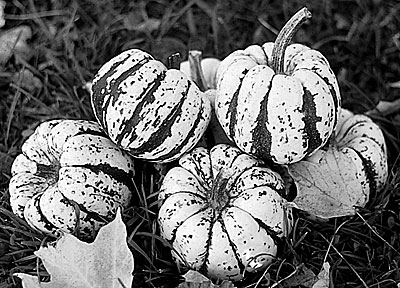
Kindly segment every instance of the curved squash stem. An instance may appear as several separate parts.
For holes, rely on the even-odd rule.
[[[272,60],[271,67],[275,72],[277,74],[284,74],[284,59],[285,51],[287,47],[292,40],[294,36],[297,32],[302,24],[307,20],[311,18],[311,13],[305,6],[289,19],[289,20],[280,31],[274,43],[272,54]]]
[[[196,83],[201,91],[204,92],[209,88],[205,80],[204,74],[201,65],[202,56],[202,52],[198,50],[190,50],[189,53],[188,59],[189,63],[191,76],[192,80]]]
[[[180,70],[181,56],[179,52],[171,55],[167,58],[167,65],[166,65],[168,69],[175,69]]]

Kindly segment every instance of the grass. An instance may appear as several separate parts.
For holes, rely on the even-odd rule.
[[[53,118],[93,119],[88,92],[84,87],[104,62],[125,49],[136,47],[147,51],[163,61],[171,54],[179,51],[185,60],[189,49],[201,49],[205,57],[213,56],[221,59],[234,50],[275,40],[276,32],[290,16],[303,6],[307,6],[313,14],[310,24],[304,25],[295,37],[295,42],[301,42],[319,50],[326,56],[338,78],[343,100],[343,106],[355,112],[362,113],[372,109],[381,100],[393,100],[398,98],[399,90],[394,84],[400,80],[400,46],[399,42],[400,8],[398,1],[367,0],[329,1],[243,1],[207,1],[203,0],[181,1],[127,1],[63,0],[57,1],[9,0],[5,9],[6,25],[3,30],[27,24],[32,30],[28,53],[13,56],[0,71],[0,287],[21,287],[19,280],[11,275],[16,272],[39,273],[46,278],[46,272],[33,254],[43,242],[52,240],[30,229],[28,225],[10,212],[7,189],[12,161],[18,153],[22,143],[40,121]],[[398,158],[400,139],[400,113],[384,116],[375,116],[374,120],[380,124],[385,134],[388,146],[390,174],[385,190],[378,195],[372,195],[370,203],[354,217],[344,217],[323,222],[313,222],[300,212],[296,212],[295,229],[282,248],[276,261],[266,273],[249,276],[239,287],[262,287],[280,280],[291,273],[302,263],[317,274],[326,260],[331,264],[332,287],[395,287],[400,281],[400,187],[400,178]],[[135,257],[135,287],[174,287],[179,283],[182,270],[173,263],[164,242],[157,236],[156,214],[157,210],[156,196],[159,175],[152,165],[137,160],[136,184],[139,202],[124,212],[124,219],[128,229],[128,243]],[[29,85],[29,79],[23,71],[31,71],[38,86]]]

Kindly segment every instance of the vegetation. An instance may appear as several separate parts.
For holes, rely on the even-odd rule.
[[[338,78],[344,107],[358,113],[364,113],[375,108],[380,101],[393,101],[399,98],[400,78],[400,4],[397,0],[297,1],[245,1],[167,0],[148,1],[62,0],[58,1],[8,0],[5,9],[5,24],[2,31],[25,25],[31,28],[32,34],[25,48],[2,63],[0,76],[0,287],[21,287],[20,281],[11,274],[18,272],[40,274],[45,281],[47,274],[42,264],[33,253],[45,242],[54,240],[30,229],[26,223],[12,214],[9,204],[8,185],[11,164],[25,139],[41,121],[54,118],[93,119],[87,85],[104,62],[128,48],[140,48],[165,61],[172,53],[179,52],[185,60],[189,49],[202,50],[205,57],[223,58],[233,51],[253,44],[274,41],[277,31],[298,9],[307,6],[312,13],[312,19],[299,30],[294,39],[321,51],[329,61]],[[388,148],[390,171],[386,187],[380,195],[371,195],[369,203],[353,217],[344,217],[322,222],[312,220],[300,212],[295,213],[295,229],[282,248],[275,263],[264,273],[248,276],[239,287],[266,287],[287,276],[303,263],[317,275],[325,261],[330,262],[332,287],[395,287],[400,281],[400,178],[398,156],[400,149],[400,113],[396,111],[389,114],[373,113],[372,117],[384,130]],[[124,212],[124,221],[128,229],[128,244],[134,255],[135,261],[134,287],[175,287],[181,280],[182,269],[172,261],[166,243],[157,236],[157,189],[160,178],[159,167],[138,160],[135,181],[137,188],[136,202]]]

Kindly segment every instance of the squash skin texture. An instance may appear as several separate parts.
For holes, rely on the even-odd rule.
[[[335,131],[335,138],[334,145],[343,153],[343,157],[351,157],[357,168],[356,174],[362,185],[365,198],[360,200],[357,206],[363,207],[368,201],[371,193],[379,193],[383,188],[386,182],[388,175],[387,150],[385,139],[381,128],[375,123],[368,116],[360,114],[354,114],[348,110],[342,107],[337,127]],[[318,155],[312,157],[318,160]]]
[[[132,158],[115,145],[104,133],[96,122],[83,120],[50,120],[40,124],[33,133],[24,143],[21,148],[22,153],[17,156],[12,165],[12,176],[9,186],[11,208],[16,215],[24,219],[35,229],[51,235],[57,235],[61,232],[72,233],[77,232],[82,239],[91,239],[98,229],[113,219],[118,207],[126,207],[130,201],[133,187],[134,165]]]
[[[291,208],[286,207],[286,201],[282,196],[284,192],[284,182],[279,175],[263,165],[262,161],[244,153],[235,147],[225,144],[219,144],[208,150],[202,147],[195,148],[192,152],[185,154],[179,161],[180,166],[172,168],[166,175],[162,183],[159,195],[159,199],[163,202],[159,210],[158,219],[160,226],[161,236],[171,243],[175,249],[172,253],[176,260],[189,268],[202,271],[209,277],[213,279],[228,279],[234,281],[241,280],[246,272],[253,272],[264,268],[271,264],[277,254],[277,246],[281,239],[290,233],[292,222]]]
[[[135,157],[159,163],[171,162],[194,147],[200,139],[206,129],[211,117],[211,106],[208,99],[186,75],[177,69],[167,69],[162,62],[156,60],[149,54],[138,49],[131,49],[121,53],[104,64],[93,79],[91,98],[92,105],[95,117],[112,141]]]
[[[316,151],[326,143],[333,132],[336,124],[341,102],[340,93],[336,78],[325,57],[319,52],[300,44],[291,44],[286,48],[284,60],[284,74],[276,73],[271,67],[273,43],[269,42],[261,46],[255,45],[250,46],[243,50],[234,51],[223,60],[218,68],[217,77],[216,115],[223,129],[229,138],[243,151],[265,160],[270,160],[279,164],[289,164],[297,162]]]

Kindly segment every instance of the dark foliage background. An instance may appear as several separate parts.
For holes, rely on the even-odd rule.
[[[15,272],[47,274],[32,253],[44,242],[51,240],[34,231],[10,212],[7,187],[10,176],[10,167],[23,142],[39,122],[54,118],[93,119],[88,92],[85,86],[103,63],[124,50],[135,47],[145,50],[164,61],[172,53],[179,52],[185,60],[189,49],[202,50],[204,57],[216,57],[221,59],[237,49],[274,40],[277,32],[298,9],[307,6],[314,16],[296,35],[295,40],[319,50],[326,56],[338,78],[344,107],[358,113],[363,113],[374,108],[380,100],[393,101],[399,98],[400,76],[400,2],[393,0],[287,1],[239,0],[216,1],[196,0],[189,1],[143,0],[128,1],[84,0],[7,0],[5,11],[6,24],[1,31],[27,24],[32,30],[32,36],[28,42],[30,49],[15,55],[0,68],[0,287],[20,287],[19,280],[10,275]],[[295,231],[280,253],[279,258],[267,274],[249,276],[240,287],[266,287],[289,274],[302,262],[317,274],[325,260],[331,264],[332,287],[394,287],[400,282],[399,223],[399,177],[397,161],[399,150],[399,113],[395,112],[388,115],[375,114],[374,119],[384,130],[388,146],[391,172],[385,191],[378,195],[372,195],[370,203],[355,217],[333,219],[327,222],[314,222],[297,212]],[[125,213],[125,220],[130,233],[129,244],[136,258],[135,287],[173,287],[180,281],[179,270],[171,260],[168,251],[155,236],[157,227],[155,221],[156,208],[157,172],[151,165],[138,161],[137,185],[140,201]],[[30,71],[33,76],[24,76],[23,71]]]

